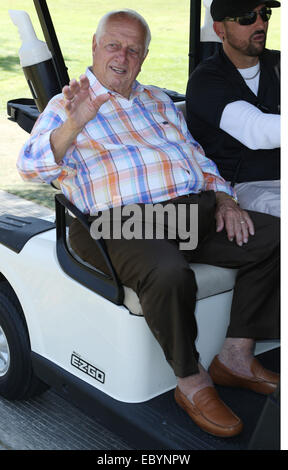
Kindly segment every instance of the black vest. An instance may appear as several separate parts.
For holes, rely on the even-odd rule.
[[[233,184],[238,182],[280,179],[280,149],[264,150],[251,150],[219,128],[221,115],[214,119],[212,107],[213,96],[205,93],[205,80],[208,87],[217,91],[217,84],[219,76],[219,86],[223,87],[224,83],[229,89],[229,94],[236,97],[230,101],[243,100],[256,106],[265,113],[280,114],[280,52],[265,50],[260,57],[260,75],[258,97],[251,91],[240,74],[221,48],[218,52],[200,64],[192,74],[188,83],[186,97],[188,127],[192,135],[203,147],[208,158],[214,160],[222,176]],[[208,85],[210,79],[213,86]],[[209,78],[207,83],[207,73]]]

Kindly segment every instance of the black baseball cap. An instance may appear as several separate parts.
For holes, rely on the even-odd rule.
[[[251,11],[259,5],[263,4],[268,7],[279,7],[281,6],[280,2],[276,1],[254,0],[213,0],[210,9],[211,15],[214,21],[221,21],[227,17],[237,17],[245,14]]]

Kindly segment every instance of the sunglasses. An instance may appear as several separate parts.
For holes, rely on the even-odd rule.
[[[255,11],[249,12],[243,15],[244,16],[234,17],[227,17],[223,20],[226,21],[232,21],[244,26],[249,25],[250,25],[256,22],[258,14],[260,15],[263,21],[264,22],[268,22],[272,14],[272,10],[268,8],[264,7],[259,10],[260,11]]]

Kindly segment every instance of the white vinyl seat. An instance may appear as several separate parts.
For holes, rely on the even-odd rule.
[[[236,269],[223,268],[204,264],[192,263],[191,262],[190,267],[194,272],[198,289],[196,297],[198,301],[211,297],[226,293],[233,290],[237,273]],[[134,290],[128,287],[124,286],[124,291],[125,295],[124,300],[124,304],[130,312],[136,315],[143,315],[142,308],[137,295]]]

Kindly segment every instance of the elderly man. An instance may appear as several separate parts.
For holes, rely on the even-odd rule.
[[[187,121],[190,132],[200,143],[209,157],[214,160],[222,176],[234,185],[241,206],[246,209],[269,213],[280,217],[280,52],[265,49],[265,45],[269,19],[272,13],[271,7],[280,7],[279,1],[247,0],[213,0],[210,10],[214,23],[214,29],[223,45],[218,52],[201,63],[192,74],[189,80],[187,90]]]
[[[137,292],[147,323],[161,346],[166,358],[178,379],[175,397],[178,403],[203,430],[219,436],[232,436],[241,432],[242,422],[219,398],[212,382],[245,387],[264,394],[274,392],[278,382],[278,375],[264,369],[253,356],[254,338],[278,338],[279,279],[278,266],[278,219],[267,215],[246,212],[235,202],[232,188],[220,176],[214,163],[205,157],[201,148],[189,134],[182,114],[178,113],[171,99],[158,88],[151,86],[143,86],[135,80],[147,55],[150,36],[148,25],[142,17],[130,10],[108,13],[100,22],[93,40],[93,65],[79,81],[73,80],[63,88],[63,94],[54,97],[40,117],[19,157],[18,168],[23,178],[50,182],[57,177],[65,195],[83,212],[90,215],[91,221],[97,219],[100,211],[110,210],[116,206],[170,204],[174,207],[198,204],[199,245],[193,250],[180,250],[178,238],[109,239],[105,240],[108,253],[120,280]],[[199,364],[199,355],[194,344],[198,332],[194,316],[197,286],[188,263],[192,261],[239,268],[231,314],[231,321],[221,353],[214,360],[209,373]],[[76,220],[70,228],[70,244],[82,258],[99,267],[100,260],[95,253],[95,243]]]

